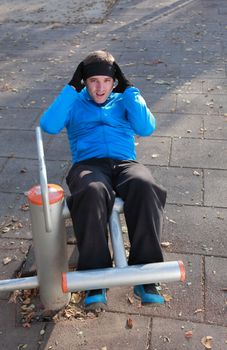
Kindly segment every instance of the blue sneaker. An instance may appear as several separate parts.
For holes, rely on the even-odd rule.
[[[164,297],[160,295],[155,284],[149,284],[145,285],[138,285],[134,287],[134,291],[135,297],[140,298],[142,303],[149,303],[164,304]]]
[[[84,305],[86,310],[93,311],[101,311],[106,309],[107,300],[106,295],[106,289],[98,289],[94,290],[91,290],[87,291],[84,300]]]

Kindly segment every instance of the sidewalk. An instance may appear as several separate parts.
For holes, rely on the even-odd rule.
[[[166,301],[163,307],[143,307],[133,297],[131,288],[113,288],[108,292],[109,310],[95,318],[90,315],[86,317],[79,312],[72,317],[67,313],[56,322],[41,318],[31,324],[31,328],[22,326],[19,303],[8,303],[9,293],[0,293],[0,348],[6,350],[22,349],[41,350],[55,349],[60,350],[166,350],[227,349],[227,224],[227,21],[227,4],[225,0],[158,0],[78,1],[40,1],[38,6],[36,1],[11,0],[0,4],[0,56],[1,62],[0,99],[0,279],[10,278],[20,271],[28,256],[27,267],[30,271],[34,268],[31,249],[32,241],[30,219],[24,193],[31,187],[39,182],[36,145],[34,128],[38,124],[40,115],[71,77],[77,65],[90,50],[106,49],[112,53],[130,79],[141,91],[157,120],[157,130],[151,138],[138,138],[137,159],[149,167],[155,178],[168,189],[168,195],[162,240],[166,260],[183,260],[186,267],[187,283],[170,283],[161,285]],[[65,132],[55,137],[44,135],[46,160],[49,182],[61,184],[68,193],[64,178],[70,167],[70,155]],[[73,252],[74,240],[69,226],[69,252]],[[133,328],[127,327],[127,321],[130,317]]]

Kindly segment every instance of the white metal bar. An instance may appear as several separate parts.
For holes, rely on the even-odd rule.
[[[44,156],[43,144],[41,131],[40,127],[36,127],[36,136],[37,142],[38,158],[39,166],[40,184],[41,192],[43,203],[43,210],[46,229],[47,233],[52,231],[52,226],[50,210],[48,191],[48,187],[47,176],[45,161]]]
[[[122,268],[111,268],[91,270],[71,272],[62,274],[62,288],[64,292],[69,292],[113,287],[118,286],[133,286],[143,284],[162,282],[179,281],[185,281],[185,271],[183,263],[180,261],[172,261],[170,262],[154,263],[150,264],[130,266]]]
[[[14,279],[0,280],[0,292],[5,291],[13,291],[19,289],[29,289],[38,288],[39,286],[38,278],[37,276],[33,276],[31,277],[27,277]]]

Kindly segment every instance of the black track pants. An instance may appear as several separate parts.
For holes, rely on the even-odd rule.
[[[166,191],[160,186],[156,184],[149,170],[143,165],[134,161],[119,161],[106,158],[101,159],[91,159],[74,164],[70,170],[66,180],[71,194],[68,203],[78,244],[79,254],[78,270],[110,267],[112,264],[111,257],[108,246],[107,225],[113,206],[115,197],[121,197],[124,202],[124,211],[131,247],[128,262],[130,265],[164,261],[159,241],[162,229],[163,211],[166,199]]]

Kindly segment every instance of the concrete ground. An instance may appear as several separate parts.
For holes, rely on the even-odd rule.
[[[112,53],[130,79],[141,91],[157,120],[157,130],[151,137],[137,139],[138,159],[149,167],[155,178],[167,188],[168,194],[162,239],[163,249],[167,260],[181,259],[186,264],[187,282],[163,284],[162,288],[166,301],[164,307],[143,307],[133,297],[131,288],[113,288],[108,292],[109,309],[97,317],[91,314],[85,316],[78,305],[79,295],[75,294],[69,307],[54,317],[39,315],[40,305],[35,291],[11,296],[9,303],[9,293],[0,293],[0,348],[6,350],[23,349],[42,350],[55,349],[108,350],[131,349],[140,350],[227,349],[227,237],[226,232],[227,208],[227,4],[225,0],[158,0],[78,1],[19,1],[1,1],[0,8],[0,54],[1,62],[0,93],[0,279],[6,279],[25,272],[34,272],[35,267],[32,252],[32,239],[29,209],[26,203],[26,191],[35,184],[39,183],[37,155],[34,129],[42,112],[71,78],[78,63],[91,50],[106,49]],[[61,184],[66,191],[65,176],[70,167],[70,155],[65,132],[55,137],[44,135],[45,152],[49,182]],[[74,254],[75,243],[69,222],[69,255]],[[76,261],[71,257],[71,266]]]

